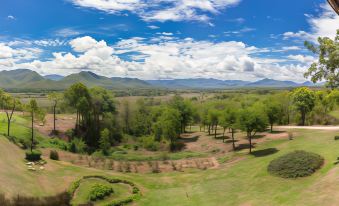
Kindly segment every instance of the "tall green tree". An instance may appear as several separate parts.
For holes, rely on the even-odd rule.
[[[152,120],[150,108],[147,106],[146,105],[144,99],[138,99],[136,105],[136,109],[133,120],[131,121],[133,122],[132,125],[133,134],[138,137],[145,135],[149,135],[151,132],[152,124]]]
[[[292,100],[296,108],[300,113],[301,117],[301,125],[305,126],[306,115],[312,110],[315,105],[315,103],[316,97],[314,92],[308,88],[304,87],[303,87],[295,89],[292,93]]]
[[[90,104],[90,95],[89,91],[85,85],[79,82],[72,85],[64,92],[65,99],[71,107],[75,108],[76,112],[76,124],[75,129],[76,133],[79,133],[79,127],[81,123],[87,122],[89,121],[86,121],[89,116],[88,112],[89,112],[88,108]]]
[[[31,118],[31,149],[30,147],[31,151],[32,152],[34,144],[34,118],[35,114],[39,113],[38,112],[38,108],[39,110],[37,102],[35,99],[31,99],[28,105],[27,106],[28,111],[30,112]]]
[[[4,107],[6,115],[7,121],[7,136],[10,136],[10,129],[13,116],[14,112],[21,104],[19,100],[12,96],[8,94],[7,94],[5,95],[4,96],[4,100],[3,98],[4,103]]]
[[[181,132],[182,133],[186,132],[185,131],[186,126],[188,125],[192,118],[192,106],[190,101],[185,101],[181,96],[177,95],[175,95],[170,101],[170,106],[179,111],[180,116]]]
[[[240,110],[237,122],[238,127],[243,131],[246,132],[248,140],[249,140],[249,151],[251,154],[252,150],[252,139],[256,134],[257,132],[261,132],[265,131],[268,125],[268,122],[267,117],[263,109],[256,105]]]
[[[227,108],[223,113],[222,118],[223,126],[226,128],[230,128],[232,141],[232,147],[235,152],[236,147],[235,146],[235,139],[234,135],[236,131],[237,126],[238,126],[237,122],[238,116],[238,110],[234,108]]]
[[[165,107],[161,115],[158,119],[154,126],[154,131],[156,131],[155,135],[156,137],[154,138],[157,138],[157,136],[161,136],[161,137],[170,141],[171,148],[173,148],[174,144],[175,144],[177,139],[180,137],[181,129],[181,125],[180,112],[177,110],[173,108],[169,107]]]
[[[52,102],[53,116],[53,129],[52,134],[56,134],[57,133],[56,126],[56,112],[58,104],[62,99],[62,98],[61,94],[54,92],[53,92],[48,95],[48,99]]]
[[[99,142],[100,148],[102,151],[104,155],[108,155],[109,153],[109,149],[111,148],[110,133],[108,129],[106,127],[101,133]]]
[[[269,98],[264,102],[265,106],[265,111],[268,118],[268,119],[270,126],[270,131],[273,132],[273,127],[274,123],[276,123],[280,121],[283,115],[283,108],[281,104],[279,102],[272,98]]]
[[[216,138],[217,133],[217,129],[219,122],[219,114],[220,114],[218,110],[214,109],[210,109],[208,112],[208,122],[209,122],[211,126],[210,125],[209,131],[212,130],[214,131],[214,138]]]
[[[327,37],[318,37],[318,45],[315,45],[309,42],[305,42],[305,46],[312,52],[316,55],[318,55],[318,61],[313,63],[305,74],[305,77],[311,77],[311,79],[314,83],[318,82],[322,80],[326,80],[327,81],[326,85],[332,89],[339,87],[339,30],[337,30],[337,34],[335,38],[331,39]]]

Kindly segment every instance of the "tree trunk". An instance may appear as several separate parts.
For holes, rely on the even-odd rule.
[[[215,132],[214,137],[216,140],[217,132],[217,125],[215,125]]]
[[[252,152],[252,138],[251,133],[248,133],[249,143],[249,147],[250,145],[249,150],[250,155]]]
[[[34,137],[34,112],[32,112],[31,115],[31,153],[33,149]]]
[[[231,131],[232,135],[232,142],[233,150],[234,152],[236,148],[235,147],[234,133],[234,129],[232,127]]]
[[[271,134],[273,131],[273,123],[271,123],[270,128]]]
[[[301,114],[302,118],[301,116],[302,120],[302,126],[305,126],[305,121],[306,115],[304,111],[300,112],[303,114]]]
[[[54,117],[53,118],[53,123],[54,123],[53,127],[53,131],[55,134],[56,130],[56,105],[54,105],[53,110]]]
[[[210,136],[211,132],[210,134],[211,129],[211,125],[209,123],[208,128],[208,133]]]

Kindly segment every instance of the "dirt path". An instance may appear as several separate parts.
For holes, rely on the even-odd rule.
[[[277,126],[274,128],[281,129],[302,129],[319,130],[339,130],[339,126]]]

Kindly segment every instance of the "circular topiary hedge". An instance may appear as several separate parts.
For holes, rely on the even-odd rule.
[[[139,199],[141,196],[141,192],[139,188],[132,182],[131,181],[114,178],[109,177],[105,176],[97,175],[88,175],[90,176],[85,176],[79,179],[71,184],[68,190],[68,192],[72,198],[73,198],[76,191],[80,186],[81,182],[81,180],[86,179],[96,178],[99,179],[106,181],[112,184],[120,183],[121,184],[126,184],[130,186],[132,188],[131,195],[121,199],[117,200],[113,200],[109,203],[104,206],[121,206],[132,202],[135,200]]]
[[[312,174],[323,165],[324,161],[323,157],[317,154],[309,152],[303,151],[298,150],[287,154],[280,157],[274,160],[272,160],[268,166],[268,170],[271,174],[285,178],[292,178],[303,177],[308,176]]]

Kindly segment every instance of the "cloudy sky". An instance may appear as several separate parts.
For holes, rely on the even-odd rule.
[[[57,74],[66,75],[84,70],[107,76],[132,77],[143,79],[203,78],[254,80],[269,78],[281,80],[305,81],[303,74],[311,63],[317,59],[302,46],[305,40],[315,42],[318,36],[334,37],[339,25],[339,17],[331,9],[324,0],[286,0],[282,1],[262,0],[28,0],[2,0],[0,8],[0,70],[9,70],[21,68],[34,70],[42,74]]]

